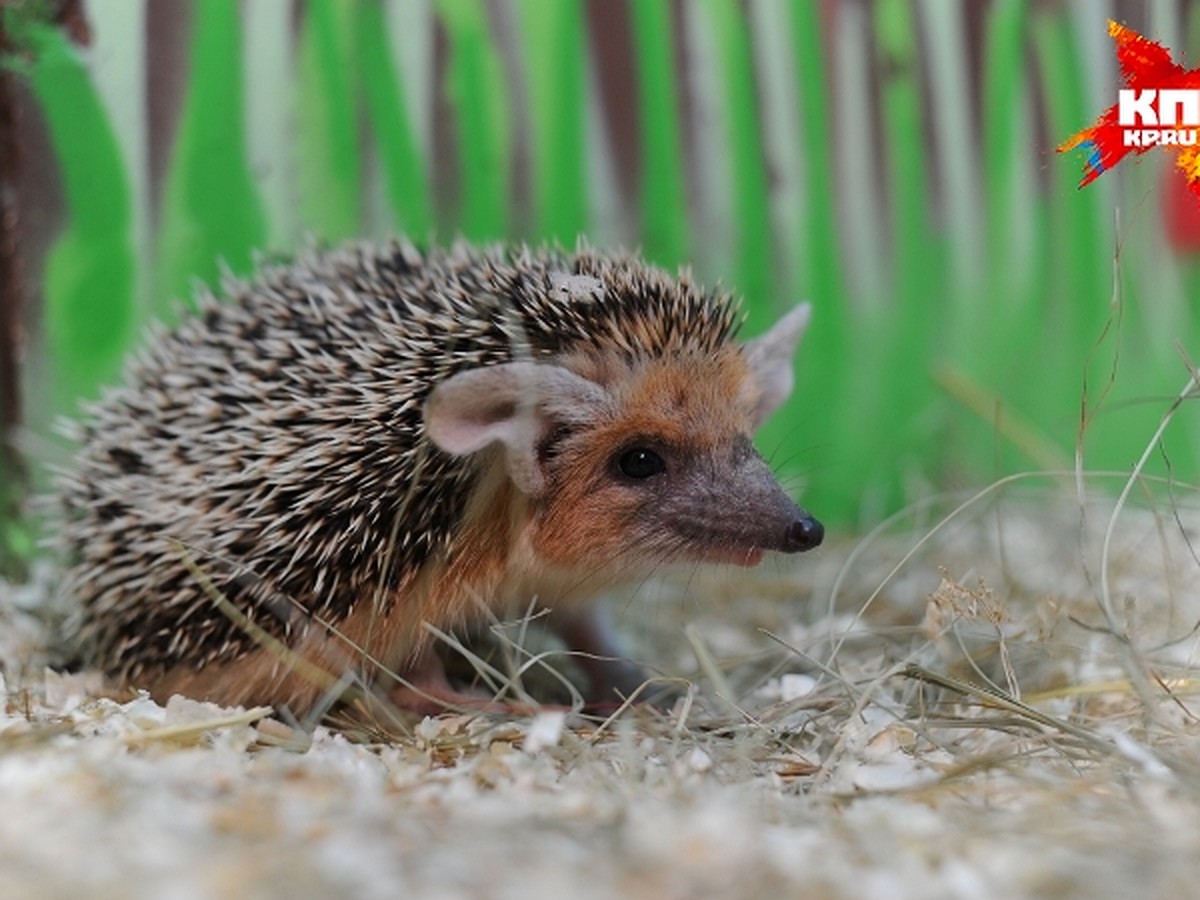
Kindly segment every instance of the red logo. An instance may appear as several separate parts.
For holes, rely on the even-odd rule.
[[[1187,70],[1173,62],[1169,52],[1161,45],[1110,19],[1107,29],[1115,41],[1119,67],[1127,87],[1118,91],[1118,102],[1106,110],[1092,126],[1079,132],[1057,147],[1059,153],[1082,147],[1089,152],[1080,186],[1085,186],[1113,167],[1129,153],[1140,154],[1156,146],[1176,154],[1176,167],[1182,171],[1193,194],[1200,199],[1200,149],[1197,138],[1200,127],[1200,68]]]

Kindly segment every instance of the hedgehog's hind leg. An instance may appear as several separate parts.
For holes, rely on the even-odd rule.
[[[146,680],[145,686],[156,701],[165,704],[175,693],[197,700],[214,702],[224,706],[270,705],[278,711],[286,710],[303,719],[315,708],[326,706],[333,698],[329,696],[330,691],[339,691],[346,686],[331,674],[319,681],[283,665],[279,653],[260,648],[231,660],[212,661],[203,666],[179,665],[171,667]]]

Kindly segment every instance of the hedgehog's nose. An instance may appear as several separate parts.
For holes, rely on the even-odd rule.
[[[805,513],[801,518],[795,520],[787,528],[785,533],[783,550],[790,553],[808,550],[816,547],[821,544],[824,536],[824,529],[820,522]]]

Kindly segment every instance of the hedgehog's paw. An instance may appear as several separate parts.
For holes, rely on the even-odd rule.
[[[450,713],[477,712],[503,714],[522,714],[534,711],[530,705],[501,700],[481,691],[462,690],[451,685],[447,677],[441,660],[430,653],[420,664],[398,675],[395,684],[387,690],[387,699],[399,709],[422,716],[435,716]]]
[[[650,676],[639,666],[625,660],[604,659],[597,661],[586,667],[590,683],[585,711],[595,714],[608,714],[628,704],[653,708],[663,713],[670,713],[679,699],[687,694],[686,683],[679,679],[664,679]]]

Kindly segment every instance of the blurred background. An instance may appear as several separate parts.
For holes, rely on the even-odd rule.
[[[863,529],[911,503],[1022,472],[1128,473],[1186,383],[1200,330],[1192,307],[1200,277],[1200,207],[1159,150],[1126,163],[1080,192],[1084,152],[1059,155],[1054,148],[1113,104],[1120,81],[1106,19],[1114,17],[1165,45],[1182,64],[1200,44],[1200,3],[1177,0],[1030,2],[1013,0],[201,0],[2,0],[0,25],[0,568],[13,573],[35,552],[26,510],[44,462],[70,461],[51,424],[119,375],[120,361],[149,320],[175,318],[198,283],[250,272],[260,255],[285,256],[301,245],[404,232],[420,243],[465,238],[631,247],[670,269],[683,264],[744,296],[751,335],[802,299],[817,312],[799,357],[797,393],[760,435],[759,446],[816,514],[844,532]],[[1151,453],[1146,472],[1179,491],[1197,476],[1200,425],[1186,403]]]

